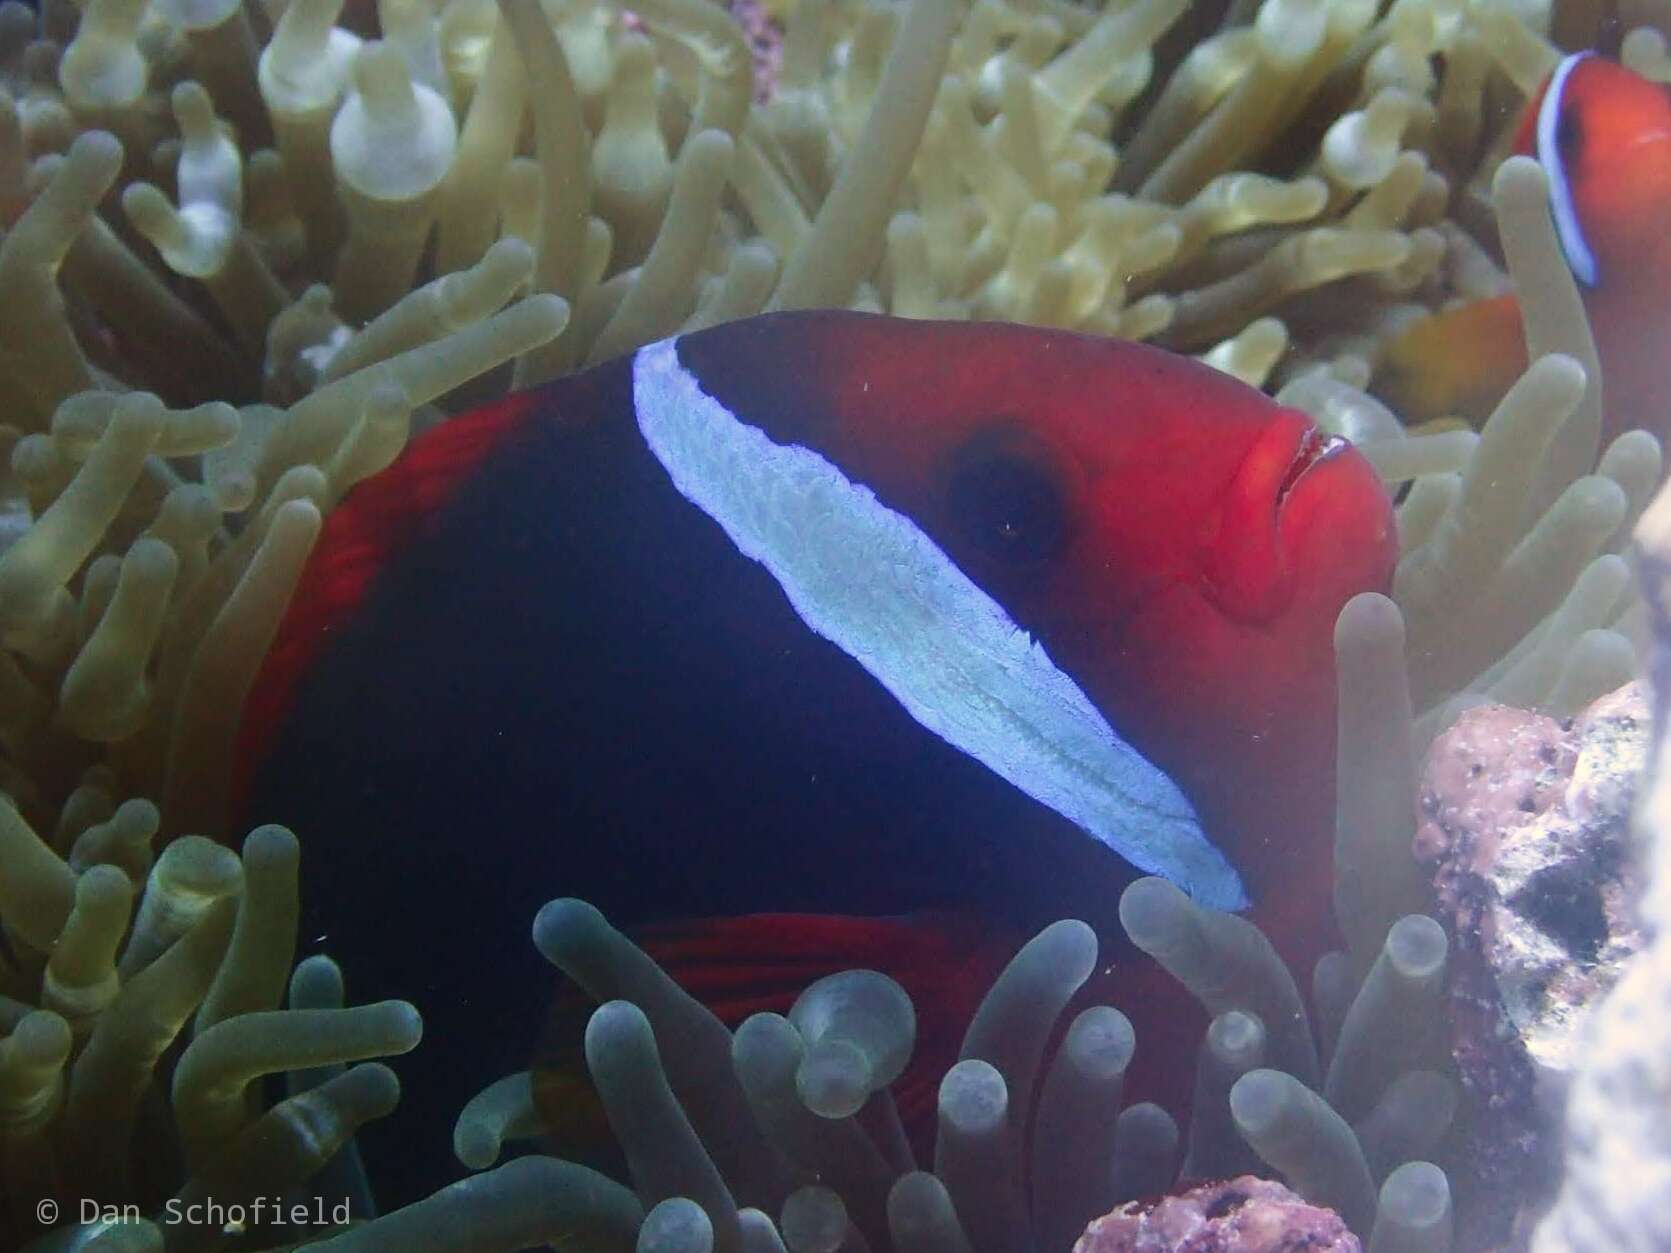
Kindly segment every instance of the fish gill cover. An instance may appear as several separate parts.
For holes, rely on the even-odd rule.
[[[1352,438],[1397,493],[1402,558],[1390,594],[1349,603],[1336,633],[1340,712],[1335,909],[1347,947],[1318,966],[1314,1001],[1329,1072],[1318,1071],[1293,982],[1229,916],[1204,914],[1145,880],[1122,912],[1136,940],[1202,999],[1211,1014],[1187,1144],[1198,1174],[1276,1173],[1386,1247],[1448,1248],[1452,1201],[1442,1175],[1409,1160],[1440,1153],[1451,1083],[1443,1059],[1364,1058],[1393,1013],[1426,1006],[1443,956],[1419,919],[1427,898],[1409,855],[1416,756],[1463,708],[1489,698],[1571,713],[1632,675],[1643,614],[1621,551],[1662,474],[1657,441],[1631,429],[1602,446],[1610,336],[1631,325],[1579,295],[1551,224],[1545,172],[1510,152],[1518,115],[1567,50],[1603,45],[1647,81],[1671,78],[1663,21],[1649,5],[1268,1],[1259,5],[997,3],[803,4],[786,16],[776,81],[757,81],[743,27],[711,4],[385,3],[375,15],[321,0],[266,4],[95,1],[0,7],[0,431],[9,450],[0,574],[0,911],[5,1243],[259,1247],[326,1235],[306,1213],[290,1228],[166,1224],[170,1203],[237,1202],[329,1187],[369,1215],[347,1142],[396,1106],[399,1084],[382,1064],[332,1067],[418,1047],[419,1013],[401,1001],[343,1008],[343,975],[318,953],[297,964],[298,862],[327,873],[339,832],[257,830],[234,852],[223,844],[238,712],[328,512],[423,429],[488,398],[671,335],[772,309],[842,306],[909,317],[1013,319],[1191,351]],[[1168,1185],[1180,1129],[1153,1105],[1116,1110],[1130,1043],[1116,1010],[1085,1010],[1043,1071],[1050,1026],[1095,955],[1070,923],[1039,936],[996,985],[939,1097],[934,1171],[913,1170],[883,1124],[810,1119],[793,1078],[819,1045],[804,1015],[762,1019],[731,1037],[581,906],[544,910],[534,941],[607,1005],[587,1031],[592,1074],[633,1168],[631,1188],[543,1156],[504,1165],[335,1238],[345,1248],[860,1248],[1016,1248],[1063,1248],[1094,1208]],[[1482,426],[1410,427],[1371,394],[1379,364],[1427,314],[1515,289],[1527,362]],[[514,1075],[486,1089],[458,1124],[459,1157],[477,1171],[541,1122],[528,1080]],[[1648,1226],[1585,1225],[1570,1208],[1609,1204],[1589,1163],[1546,1247],[1654,1248]],[[1019,1138],[1040,1072],[1029,1197],[1018,1193]],[[1375,1113],[1352,1128],[1331,1108],[1353,1073]],[[1482,373],[1488,363],[1451,342],[1421,367]],[[388,892],[365,909],[400,909],[399,857],[389,856]],[[262,1077],[284,1073],[297,1094],[268,1108]],[[1579,1151],[1603,1152],[1594,1096]],[[79,1231],[78,1197],[117,1207]]]

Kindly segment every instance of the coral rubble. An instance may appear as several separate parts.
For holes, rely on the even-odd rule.
[[[1671,1236],[1664,1208],[1655,1203],[1671,1179],[1671,1153],[1667,1152],[1665,1111],[1671,1101],[1668,1032],[1671,1016],[1671,802],[1666,764],[1667,666],[1671,658],[1671,620],[1667,616],[1667,579],[1671,558],[1671,495],[1662,492],[1638,528],[1641,573],[1656,645],[1649,669],[1653,708],[1646,792],[1635,816],[1634,852],[1640,856],[1646,881],[1639,908],[1649,940],[1610,993],[1581,1024],[1573,1050],[1579,1059],[1565,1113],[1565,1172],[1555,1203],[1534,1234],[1531,1247],[1539,1253],[1599,1253],[1603,1249],[1629,1253],[1663,1247]]]
[[[1092,1223],[1074,1247],[1075,1253],[1242,1253],[1297,1253],[1302,1249],[1323,1253],[1359,1253],[1363,1246],[1334,1212],[1309,1205],[1280,1184],[1248,1175],[1231,1180],[1207,1184],[1148,1205],[1133,1202]]]
[[[1634,912],[1641,882],[1627,853],[1629,818],[1645,753],[1649,718],[1641,690],[1633,684],[1597,702],[1576,719],[1562,720],[1494,705],[1470,710],[1433,745],[1422,794],[1423,823],[1416,837],[1417,852],[1435,868],[1438,905],[1456,945],[1449,992],[1452,1041],[1474,1123],[1470,1168],[1480,1183],[1473,1195],[1490,1199],[1496,1217],[1473,1216],[1506,1230],[1520,1209],[1536,1210],[1548,1197],[1559,1144],[1557,1121],[1577,1058],[1576,1029],[1585,1011],[1611,988],[1644,940]]]
[[[1516,715],[1532,734],[1506,727],[1510,744],[1534,740],[1536,760],[1507,773],[1482,762],[1470,762],[1468,772],[1481,774],[1480,787],[1449,785],[1469,797],[1486,790],[1513,800],[1515,812],[1492,812],[1488,805],[1456,804],[1432,776],[1423,801],[1439,818],[1465,807],[1483,839],[1452,828],[1452,855],[1441,868],[1440,904],[1449,911],[1453,935],[1474,934],[1498,997],[1503,1023],[1524,1047],[1552,1107],[1558,1107],[1574,1062],[1572,1032],[1580,1015],[1612,986],[1623,964],[1639,950],[1644,939],[1634,911],[1641,884],[1627,852],[1629,822],[1647,743],[1649,713],[1640,688],[1633,684],[1593,705],[1573,723],[1556,725],[1537,715]],[[1472,710],[1433,747],[1435,761],[1462,757],[1458,743],[1479,734],[1482,722],[1517,717],[1507,710]],[[1417,845],[1427,844],[1425,823]]]

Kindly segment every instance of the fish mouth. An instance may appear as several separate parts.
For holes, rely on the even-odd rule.
[[[1342,453],[1351,446],[1344,437],[1327,433],[1314,426],[1303,433],[1289,465],[1278,485],[1274,500],[1274,513],[1279,519],[1289,499],[1304,477],[1316,467]]]
[[[1211,600],[1231,619],[1251,624],[1266,623],[1279,616],[1293,598],[1294,580],[1289,559],[1285,513],[1319,473],[1318,468],[1351,446],[1345,439],[1321,431],[1311,419],[1296,410],[1283,410],[1255,441],[1225,491],[1214,534],[1209,541],[1204,562],[1204,587]]]

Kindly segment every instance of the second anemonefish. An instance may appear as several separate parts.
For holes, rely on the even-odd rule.
[[[1326,944],[1333,814],[1333,623],[1348,597],[1388,585],[1396,549],[1388,497],[1365,459],[1304,416],[1209,368],[1145,346],[1012,325],[919,322],[823,311],[764,316],[669,340],[438,426],[333,512],[243,716],[243,822],[281,821],[309,834],[307,931],[343,960],[356,1001],[392,994],[416,1000],[427,1021],[391,1159],[425,1164],[404,1179],[414,1193],[445,1178],[450,1119],[487,1077],[524,1066],[541,1023],[542,964],[528,941],[529,919],[552,896],[588,898],[728,1019],[787,1002],[815,977],[852,966],[879,967],[901,980],[919,1006],[928,1102],[976,1000],[1021,939],[1057,917],[1084,917],[1109,939],[1113,997],[1136,1021],[1149,1070],[1189,1075],[1200,1022],[1116,940],[1118,895],[1138,871],[1167,875],[1205,903],[1250,912],[1302,972]]]
[[[1549,179],[1552,216],[1562,251],[1583,295],[1601,365],[1606,441],[1627,429],[1645,428],[1665,440],[1671,436],[1671,130],[1671,90],[1590,52],[1565,57],[1523,114],[1515,149],[1538,159]],[[1374,387],[1410,420],[1456,414],[1481,420],[1527,365],[1518,304],[1512,294],[1459,307],[1415,323],[1389,350]]]

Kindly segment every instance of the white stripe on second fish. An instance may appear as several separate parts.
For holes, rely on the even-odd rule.
[[[1560,154],[1557,136],[1560,115],[1569,76],[1579,63],[1593,54],[1580,52],[1568,56],[1561,61],[1553,73],[1539,110],[1536,129],[1537,156],[1548,177],[1552,215],[1564,256],[1578,281],[1586,287],[1594,287],[1599,280],[1598,266],[1578,218],[1569,175]]]
[[[1072,679],[915,525],[811,449],[776,443],[705,393],[668,340],[640,349],[633,361],[633,402],[640,431],[682,495],[715,519],[742,553],[768,568],[810,629],[839,646],[885,687],[920,724],[1062,815],[1144,871],[1166,876],[1202,903],[1226,910],[1248,903],[1238,873],[1204,834],[1189,802],[1169,777],[1121,739]]]

